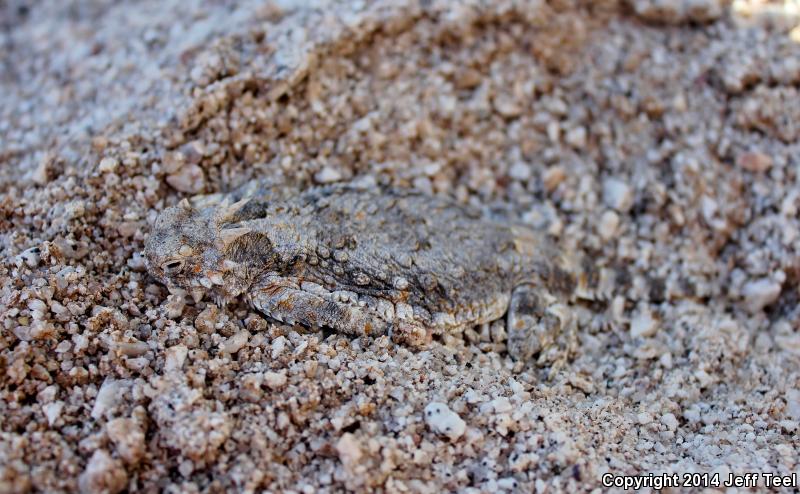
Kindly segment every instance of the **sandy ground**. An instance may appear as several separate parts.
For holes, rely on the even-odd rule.
[[[328,3],[181,1],[9,1],[0,3],[0,318],[0,492],[337,492],[341,491],[432,492],[569,492],[602,489],[602,476],[708,473],[708,482],[747,472],[797,474],[800,467],[800,257],[800,5],[796,2],[638,1],[362,2]],[[381,338],[351,338],[269,323],[243,305],[218,307],[171,294],[147,275],[140,251],[157,212],[189,195],[230,189],[254,177],[273,177],[302,185],[364,177],[504,209],[606,267],[625,265],[630,273],[607,305],[575,309],[580,321],[578,356],[559,371],[531,366],[517,373],[505,351],[503,321],[413,352]]]

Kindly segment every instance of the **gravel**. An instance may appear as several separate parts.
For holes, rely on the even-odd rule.
[[[103,2],[13,0],[0,6],[0,249],[0,492],[242,491],[323,492],[378,490],[390,492],[571,492],[598,489],[602,474],[798,472],[800,404],[800,222],[798,218],[800,137],[800,5],[795,1],[641,1],[403,2],[179,1]],[[271,177],[300,187],[348,179],[412,188],[496,207],[608,267],[625,266],[628,275],[608,301],[576,308],[579,344],[576,358],[556,369],[516,365],[503,350],[504,324],[469,331],[415,353],[382,337],[354,338],[268,322],[239,302],[221,308],[166,289],[147,275],[140,251],[157,212],[189,195],[229,190],[254,177]]]

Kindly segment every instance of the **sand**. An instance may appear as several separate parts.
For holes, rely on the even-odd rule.
[[[625,475],[696,480],[704,484],[749,472],[796,475],[800,469],[800,219],[800,2],[694,0],[430,2],[281,2],[145,1],[133,3],[13,0],[0,6],[0,318],[0,492],[10,492],[466,492],[566,492],[602,490]],[[412,351],[381,337],[361,339],[270,323],[241,303],[220,307],[170,293],[146,273],[141,251],[157,212],[192,194],[226,191],[259,176],[303,186],[369,177],[379,183],[414,188],[504,210],[605,267],[625,266],[629,274],[607,303],[578,307],[580,351],[564,368],[517,367],[505,351],[503,321]]]

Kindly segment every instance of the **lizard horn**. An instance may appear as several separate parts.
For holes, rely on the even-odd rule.
[[[219,223],[225,222],[231,220],[235,214],[239,211],[249,202],[250,198],[245,198],[231,204],[229,199],[226,197],[218,207],[218,212],[216,218]]]

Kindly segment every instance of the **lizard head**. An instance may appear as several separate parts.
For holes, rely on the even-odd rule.
[[[226,217],[232,211],[241,207],[241,202],[233,205],[225,204],[197,209],[184,199],[179,205],[165,209],[156,219],[145,247],[145,255],[148,271],[157,279],[171,288],[180,288],[188,291],[197,302],[206,294],[210,294],[216,301],[224,303],[245,291],[248,285],[242,271],[247,271],[246,267],[228,258],[225,253],[235,240],[251,231],[246,228],[227,226]]]

